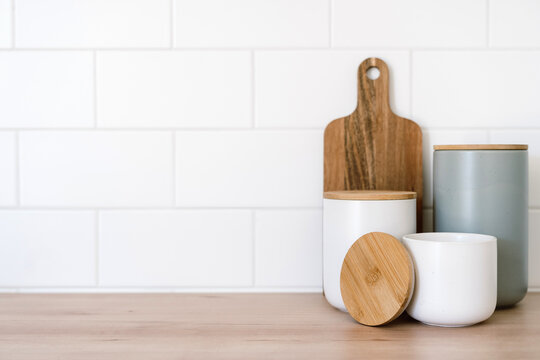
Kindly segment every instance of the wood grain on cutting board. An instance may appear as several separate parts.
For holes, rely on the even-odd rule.
[[[388,67],[381,59],[369,58],[362,62],[358,71],[358,104],[356,109],[351,115],[334,120],[326,127],[324,135],[324,191],[355,190],[394,190],[415,191],[417,195],[417,230],[422,231],[422,133],[420,128],[415,122],[398,116],[392,112],[389,103],[389,78]],[[370,67],[378,67],[381,76],[374,80],[368,79],[367,72]]]

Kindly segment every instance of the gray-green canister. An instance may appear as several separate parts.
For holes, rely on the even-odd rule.
[[[503,307],[515,304],[524,298],[528,285],[528,158],[527,145],[434,145],[433,183],[434,231],[439,232],[458,232],[488,234],[497,237],[498,267],[498,278],[497,307]]]

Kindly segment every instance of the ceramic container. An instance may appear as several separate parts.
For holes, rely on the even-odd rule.
[[[388,191],[338,191],[324,193],[323,210],[323,283],[325,297],[330,304],[342,311],[346,311],[340,290],[340,277],[341,269],[346,253],[354,242],[363,235],[370,232],[384,232],[390,234],[399,239],[404,235],[416,231],[416,194],[412,192]]]
[[[416,320],[431,325],[447,327],[457,327],[471,325],[488,319],[495,310],[497,298],[497,238],[488,235],[457,233],[422,233],[403,236],[403,242],[413,260],[415,268],[415,286],[412,298],[407,309],[407,313]]]
[[[526,295],[528,284],[528,162],[527,145],[447,145],[435,146],[434,159],[433,189],[434,203],[434,232],[460,232],[489,234],[497,237],[498,251],[498,296],[497,305],[501,307],[513,305],[521,300]]]

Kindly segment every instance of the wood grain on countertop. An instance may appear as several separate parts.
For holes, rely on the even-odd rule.
[[[498,311],[486,322],[468,328],[440,328],[423,325],[404,315],[385,327],[368,327],[360,325],[347,315],[329,306],[321,294],[49,294],[0,294],[0,359],[118,359],[122,360],[153,359],[357,359],[361,358],[408,359],[540,359],[540,294],[531,293],[516,307]]]

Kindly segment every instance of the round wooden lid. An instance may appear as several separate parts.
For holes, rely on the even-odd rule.
[[[397,318],[406,308],[410,300],[414,285],[414,267],[411,259],[405,247],[394,237],[388,234],[379,232],[372,232],[364,235],[357,240],[348,251],[342,266],[340,279],[341,293],[345,305],[350,315],[361,324],[372,326],[383,325]]]
[[[528,150],[528,145],[518,144],[471,144],[467,145],[434,145],[434,150]]]
[[[416,199],[416,192],[408,191],[377,190],[349,190],[347,191],[330,191],[324,192],[324,199],[350,200],[393,200]]]

